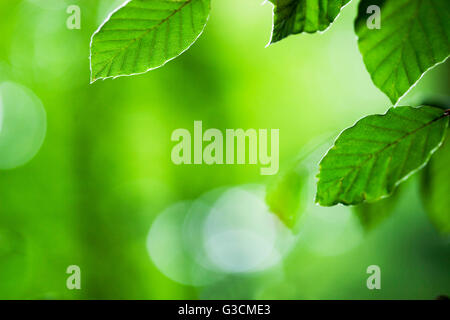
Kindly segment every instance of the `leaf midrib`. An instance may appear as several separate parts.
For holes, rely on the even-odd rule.
[[[445,113],[440,116],[430,121],[408,133],[397,139],[392,142],[388,143],[387,145],[373,153],[368,153],[368,158],[363,161],[358,165],[354,166],[355,170],[359,170],[361,169],[363,165],[367,163],[370,160],[390,147],[399,143],[404,139],[405,139],[409,136],[410,136],[427,127],[433,123],[442,119],[449,116]],[[351,174],[354,170],[350,170],[349,172],[342,177],[341,178],[329,181],[328,182],[336,181],[340,181],[341,182]],[[331,186],[324,190],[327,191]]]

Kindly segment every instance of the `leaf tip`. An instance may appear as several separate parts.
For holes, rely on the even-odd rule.
[[[89,85],[90,84],[91,85],[95,83],[96,81],[100,79],[101,78],[97,78],[91,74],[90,81]]]

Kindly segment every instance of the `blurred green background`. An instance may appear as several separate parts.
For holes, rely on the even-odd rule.
[[[213,0],[211,17],[203,35],[187,52],[164,67],[143,75],[89,83],[89,50],[90,36],[111,11],[123,2],[110,0],[9,0],[0,2],[0,91],[3,96],[0,106],[0,125],[3,119],[3,142],[0,134],[0,299],[232,299],[430,299],[450,294],[450,242],[438,234],[428,220],[419,196],[418,176],[409,180],[392,215],[372,231],[366,233],[347,207],[319,208],[313,204],[314,180],[318,161],[339,131],[366,115],[385,112],[390,105],[388,99],[372,83],[359,54],[353,27],[357,1],[345,8],[335,24],[324,34],[294,36],[266,48],[271,32],[272,6],[259,0]],[[286,168],[303,150],[321,145],[309,158],[310,181],[300,230],[291,234],[264,206],[264,187],[274,177],[260,176],[258,166],[244,165],[202,166],[175,166],[170,159],[172,131],[178,128],[192,129],[194,120],[203,120],[203,128],[280,128],[280,168]],[[428,73],[400,104],[418,105],[425,99],[449,95],[449,62]],[[70,264],[81,267],[82,290],[68,290],[66,269]],[[81,30],[66,29],[67,8],[71,3],[81,7]],[[381,290],[368,290],[366,268],[373,264],[381,266]]]

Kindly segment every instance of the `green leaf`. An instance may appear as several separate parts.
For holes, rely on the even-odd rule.
[[[91,82],[101,79],[144,73],[148,71],[162,66],[188,49],[202,33],[208,18],[210,9],[210,0],[131,0],[115,11],[93,35],[91,41]]]
[[[277,42],[290,35],[304,32],[309,33],[314,33],[318,31],[323,31],[328,28],[338,15],[340,11],[350,0],[270,0],[274,5],[274,19],[271,43]]]
[[[392,103],[396,104],[399,99],[408,92],[427,70],[447,59],[450,53],[450,0],[362,0],[359,6],[359,12],[355,24],[355,30],[358,37],[358,45],[367,69],[375,85],[389,97]],[[366,12],[369,5],[378,5],[381,9],[381,29],[368,29],[367,20],[369,16]]]
[[[316,200],[320,205],[329,206],[341,203],[347,205],[355,205],[364,201],[373,202],[391,194],[397,185],[426,164],[433,153],[441,144],[448,125],[448,114],[437,108],[424,106],[419,108],[403,107],[391,108],[385,115],[371,115],[360,120],[354,126],[343,131],[321,162]]]
[[[388,197],[372,203],[365,202],[360,204],[353,207],[353,211],[358,218],[363,228],[367,232],[371,231],[375,228],[392,214],[399,199],[399,188],[397,188],[392,195]]]
[[[430,219],[437,229],[444,234],[450,234],[450,171],[449,167],[450,163],[450,134],[448,134],[442,146],[435,154],[432,158],[424,171],[422,183],[422,196],[424,204]]]
[[[300,215],[301,207],[302,193],[304,190],[306,184],[307,174],[303,168],[295,168],[294,170],[290,170],[283,174],[277,175],[274,181],[267,186],[266,201],[269,207],[269,210],[279,217],[279,218],[288,228],[293,229],[297,222]]]

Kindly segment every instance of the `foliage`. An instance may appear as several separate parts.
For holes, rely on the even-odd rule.
[[[393,194],[389,197],[383,199],[379,201],[372,203],[368,203],[366,202],[352,207],[353,211],[358,218],[362,227],[366,232],[370,232],[374,229],[390,216],[392,215],[396,207],[400,194],[400,188],[395,190]]]
[[[367,69],[375,85],[388,96],[394,105],[422,76],[425,72],[437,64],[443,62],[450,55],[450,13],[448,0],[432,0],[428,1],[416,0],[377,1],[369,0],[364,0],[360,2],[358,15],[355,22],[355,31],[358,37],[358,45]],[[383,26],[379,29],[369,29],[366,23],[367,19],[366,8],[378,2],[382,13],[381,22]]]
[[[294,228],[298,220],[301,207],[302,193],[306,183],[307,175],[304,168],[294,168],[282,174],[277,175],[274,181],[268,186],[266,196],[266,201],[271,211],[278,216],[285,225],[290,228]]]
[[[210,0],[188,0],[178,1],[154,0],[150,1],[142,0],[132,0],[112,14],[92,37],[91,50],[91,81],[113,77],[143,73],[161,66],[176,57],[189,48],[202,33],[209,15],[210,7]]]
[[[314,1],[290,0],[270,0],[274,5],[274,18],[272,39],[271,42],[273,43],[281,40],[287,36],[304,32],[313,33],[326,30],[336,18],[343,6],[344,6],[351,0],[336,0]]]
[[[428,106],[418,108],[408,107],[391,108],[385,115],[374,115],[363,118],[352,127],[344,130],[320,164],[320,169],[316,199],[319,204],[329,206],[338,204],[357,205],[366,202],[375,202],[392,194],[400,183],[427,164],[433,154],[441,144],[447,128],[449,112]],[[387,95],[394,106],[415,85],[428,70],[447,59],[450,54],[450,2],[446,0],[361,0],[355,23],[355,29],[362,58],[374,84]],[[131,0],[116,10],[94,34],[91,43],[91,80],[143,73],[163,65],[189,48],[202,33],[208,18],[210,7],[210,0]],[[271,44],[294,34],[324,31],[332,24],[349,0],[270,0],[274,7],[274,17]],[[298,206],[298,199],[301,188],[301,178],[292,173],[285,176],[269,191],[267,198],[270,207],[287,225],[292,226]],[[444,150],[428,167],[426,182],[434,192],[436,204],[428,205],[432,219],[447,232],[449,213],[448,204],[441,201],[446,193],[436,186],[448,181],[439,174],[447,155]],[[366,22],[369,17],[367,8],[375,4],[381,9],[381,29],[371,29]]]
[[[442,147],[438,150],[424,171],[422,179],[422,189],[423,201],[425,204],[430,219],[437,229],[444,234],[450,234],[450,216],[448,212],[450,211],[450,171],[448,167],[450,163],[450,134],[447,134],[447,136]]]
[[[320,163],[320,168],[317,197],[317,202],[322,205],[328,206],[340,203],[347,205],[354,205],[364,201],[373,202],[381,199],[391,194],[396,186],[427,163],[431,155],[441,144],[448,125],[448,118],[442,110],[434,107],[425,106],[420,108],[404,107],[391,108],[385,115],[371,115],[360,120],[352,127],[343,131],[330,150]]]

